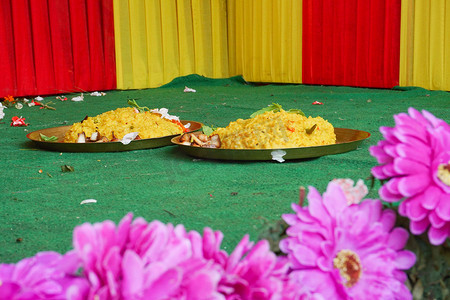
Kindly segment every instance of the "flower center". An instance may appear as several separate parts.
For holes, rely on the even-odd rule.
[[[450,161],[446,164],[440,164],[438,168],[437,176],[442,182],[448,186],[450,186]]]
[[[356,284],[361,276],[362,272],[361,263],[359,256],[351,250],[344,249],[339,252],[333,260],[333,264],[335,268],[339,269],[341,277],[346,280],[345,286],[349,288]]]

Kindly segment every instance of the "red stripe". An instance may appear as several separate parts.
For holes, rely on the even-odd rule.
[[[16,78],[14,48],[13,36],[12,21],[12,13],[11,2],[7,1],[0,1],[0,73],[2,78],[0,82],[0,96],[3,97],[9,95],[15,95],[17,90],[16,83]]]
[[[5,0],[0,2],[0,69],[1,74],[0,87],[0,97],[11,95],[16,97],[65,93],[77,91],[111,90],[116,88],[115,46],[114,35],[113,4],[112,0],[99,0],[95,1],[81,0],[60,0],[56,1],[40,0]]]
[[[400,23],[400,16],[401,0],[390,1],[386,0],[347,0],[343,1],[323,0],[304,0],[303,5],[303,83],[308,84],[341,85],[388,88],[398,85],[399,69]]]

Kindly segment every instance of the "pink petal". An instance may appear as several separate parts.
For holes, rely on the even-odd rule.
[[[410,268],[415,264],[416,260],[416,256],[413,252],[405,250],[406,251],[401,251],[397,252],[397,256],[395,260],[395,265],[397,269],[406,270]]]
[[[434,185],[430,185],[425,191],[421,202],[423,207],[429,210],[434,210],[439,202],[439,197],[441,193],[439,188]]]
[[[395,202],[403,198],[403,196],[399,194],[392,194],[386,186],[382,186],[379,190],[379,194],[382,199],[389,202]]]
[[[402,178],[401,179],[398,187],[401,194],[407,197],[409,197],[413,196],[422,191],[428,186],[430,182],[430,178],[428,174],[424,173],[426,174],[418,174],[414,175],[406,176]]]
[[[423,164],[407,158],[405,158],[398,157],[394,159],[394,170],[399,174],[405,175],[412,174],[425,173],[428,171],[428,167]]]
[[[428,227],[429,227],[430,223],[427,217],[422,220],[418,221],[411,221],[410,224],[410,230],[412,234],[419,235],[425,232]]]
[[[374,177],[378,179],[387,179],[390,177],[384,173],[384,165],[380,165],[372,168],[371,172]]]
[[[429,214],[429,217],[428,217],[432,227],[439,228],[440,228],[446,224],[446,221],[442,220],[436,213],[435,211],[434,211]]]
[[[322,198],[320,194],[314,187],[310,186],[309,191],[307,197],[309,205],[308,204],[308,209],[311,215],[317,219],[321,221],[321,223],[325,225],[326,227],[330,222],[330,218],[322,202]]]
[[[318,255],[316,252],[312,250],[308,247],[303,245],[295,244],[296,245],[292,245],[291,250],[292,250],[292,254],[296,260],[300,263],[305,266],[316,266],[318,257]]]
[[[182,274],[180,270],[176,269],[170,269],[159,277],[146,292],[142,299],[168,299],[171,294],[178,289],[181,283],[182,279]]]
[[[447,194],[441,193],[439,203],[435,210],[437,215],[442,219],[448,222],[449,220],[450,222],[450,194]]]
[[[131,250],[127,250],[123,256],[122,267],[122,272],[123,276],[122,281],[122,288],[124,296],[132,298],[142,293],[144,288],[143,284],[144,272],[144,264],[140,258],[135,252]]]
[[[329,183],[326,191],[323,195],[323,203],[329,214],[333,217],[337,216],[339,214],[348,207],[347,199],[342,189],[339,184],[331,182]]]
[[[395,250],[399,250],[404,248],[407,242],[409,236],[408,231],[403,228],[398,227],[393,229],[389,235],[388,242],[389,247],[393,248]]]
[[[389,180],[384,186],[388,189],[390,193],[394,195],[398,195],[398,197],[402,198],[402,197],[399,192],[398,186],[400,181],[400,178],[396,177]]]
[[[426,165],[430,165],[431,158],[429,154],[428,152],[427,154],[428,148],[424,151],[420,149],[409,147],[408,145],[402,144],[397,144],[396,149],[397,147],[396,151],[399,155],[401,157],[407,158],[413,160],[417,162],[420,162]]]
[[[378,146],[370,146],[369,149],[370,154],[378,160],[376,161],[380,164],[383,164],[388,163],[392,161],[392,157],[386,154],[382,147]]]
[[[447,223],[446,225],[440,228],[431,227],[428,232],[428,236],[431,244],[436,245],[440,245],[444,243],[446,239],[450,236],[450,223]]]
[[[407,216],[413,221],[419,221],[423,219],[428,215],[428,211],[422,207],[421,203],[421,199],[420,194],[419,196],[411,198],[405,201],[406,213]]]
[[[394,226],[396,221],[396,216],[395,212],[389,209],[384,209],[386,210],[383,210],[382,214],[379,220],[379,222],[383,225],[383,229],[385,232],[389,232]]]

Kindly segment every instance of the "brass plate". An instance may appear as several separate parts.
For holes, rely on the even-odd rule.
[[[125,145],[120,142],[92,143],[64,143],[63,140],[65,134],[71,125],[66,126],[56,127],[34,131],[26,135],[38,147],[49,150],[63,152],[113,152],[146,149],[154,148],[172,145],[171,140],[174,137],[179,135],[173,135],[156,138],[144,139],[133,141],[127,145]],[[189,123],[192,125],[188,128],[192,131],[196,131],[202,128],[203,124],[198,122],[193,121],[181,120],[182,125]],[[40,134],[41,133],[48,137],[55,136],[59,139],[53,142],[47,141],[41,141]]]
[[[358,130],[341,128],[335,128],[335,132],[337,140],[337,144],[318,146],[293,148],[271,149],[232,149],[210,148],[205,148],[183,145],[179,142],[180,136],[172,138],[172,143],[173,143],[179,146],[180,150],[191,156],[201,158],[223,160],[259,161],[272,160],[272,152],[276,150],[282,150],[287,153],[282,158],[286,160],[313,158],[322,156],[342,153],[354,150],[366,139],[370,137],[370,133],[368,132]]]

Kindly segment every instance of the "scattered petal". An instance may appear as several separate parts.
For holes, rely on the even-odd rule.
[[[272,157],[272,161],[273,160],[277,161],[281,163],[285,161],[286,160],[282,157],[287,154],[284,150],[275,150],[271,152]]]
[[[42,101],[45,99],[43,97],[39,96],[38,96],[34,98],[34,100],[38,101]]]
[[[81,201],[80,205],[92,203],[97,203],[97,200],[93,199],[87,199],[82,201]]]
[[[119,141],[123,144],[126,145],[130,143],[132,141],[138,136],[138,132],[130,132],[132,133],[125,134],[121,140]]]
[[[323,103],[318,101],[315,101],[311,104],[316,105],[323,105]]]
[[[58,96],[55,98],[62,101],[66,101],[67,99],[67,97],[63,95],[59,96]]]
[[[195,94],[196,90],[191,88],[190,88],[186,86],[185,87],[184,92],[194,92]]]
[[[107,93],[101,92],[96,91],[91,93],[90,92],[90,96],[105,96],[106,94]]]
[[[15,106],[16,109],[22,109],[23,108],[23,104],[21,103],[16,103]]]
[[[28,126],[27,122],[26,124],[25,122],[25,118],[14,116],[12,119],[11,126],[15,127]]]
[[[82,92],[80,96],[79,96],[74,97],[70,100],[73,101],[77,102],[84,101],[84,96]]]

